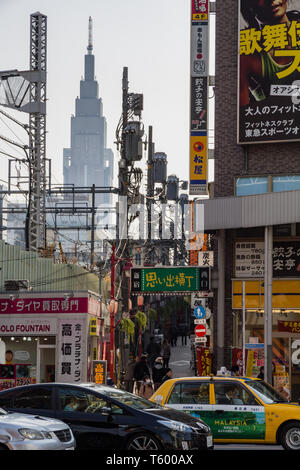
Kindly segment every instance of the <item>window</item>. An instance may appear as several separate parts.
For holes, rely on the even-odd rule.
[[[273,192],[277,192],[295,190],[299,190],[300,188],[300,175],[291,175],[289,176],[279,176],[273,177]]]
[[[45,410],[52,409],[52,397],[51,388],[43,387],[33,387],[35,388],[30,388],[22,391],[15,395],[14,404],[14,408],[34,409],[38,409]]]
[[[236,181],[236,196],[243,196],[250,195],[263,194],[268,192],[268,177],[256,177],[246,178],[242,177],[244,178],[237,178]]]
[[[232,382],[219,382],[218,384],[216,381],[214,385],[215,389],[215,394],[216,404],[227,405],[257,405],[257,403],[254,396],[250,393],[243,387],[240,384]]]
[[[192,382],[190,383],[180,383],[176,384],[171,394],[169,399],[168,404],[209,404],[209,382]]]
[[[59,404],[60,410],[70,412],[95,413],[108,412],[108,410],[113,414],[123,414],[123,409],[113,403],[107,401],[104,397],[98,396],[94,394],[87,391],[74,388],[67,388],[63,387],[59,389]]]

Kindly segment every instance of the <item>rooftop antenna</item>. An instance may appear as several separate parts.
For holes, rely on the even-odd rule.
[[[88,49],[88,54],[92,54],[93,48],[93,27],[92,18],[90,15],[89,19],[88,34],[88,44],[87,51]]]

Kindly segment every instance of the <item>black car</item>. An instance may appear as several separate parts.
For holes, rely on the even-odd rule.
[[[17,387],[0,392],[0,406],[8,410],[60,419],[70,426],[74,434],[78,449],[162,450],[186,450],[213,449],[213,443],[210,429],[205,423],[182,412],[165,408],[130,393],[112,387],[89,384],[74,385],[70,384],[47,383]]]

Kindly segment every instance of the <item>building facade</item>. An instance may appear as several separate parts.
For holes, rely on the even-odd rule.
[[[243,373],[256,377],[263,366],[265,376],[278,390],[296,400],[300,395],[299,340],[300,288],[299,269],[300,213],[298,205],[300,194],[300,151],[299,130],[296,124],[293,131],[286,129],[284,142],[277,138],[255,139],[262,134],[267,121],[273,128],[273,135],[279,132],[284,116],[273,125],[264,118],[248,122],[253,138],[243,143],[238,143],[237,130],[239,119],[238,98],[241,88],[239,77],[240,50],[239,45],[240,26],[239,21],[241,2],[224,0],[216,3],[216,65],[215,88],[215,175],[210,194],[210,200],[201,202],[205,207],[205,230],[212,234],[215,254],[214,295],[212,306],[214,314],[213,349],[215,370],[224,364],[229,368],[234,364],[240,365]],[[267,113],[269,108],[256,101],[251,96],[247,113]],[[297,123],[299,109],[293,106],[295,123]],[[297,7],[300,2],[291,2],[287,9]],[[289,141],[287,135],[294,131],[294,138]]]

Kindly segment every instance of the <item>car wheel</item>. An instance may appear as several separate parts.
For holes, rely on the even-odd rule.
[[[145,450],[158,450],[162,448],[156,439],[150,435],[146,433],[142,433],[134,436],[129,439],[126,445],[126,450],[136,451]]]
[[[281,440],[280,438],[281,444],[285,450],[300,450],[300,423],[290,423],[285,426],[282,430],[281,435]]]

